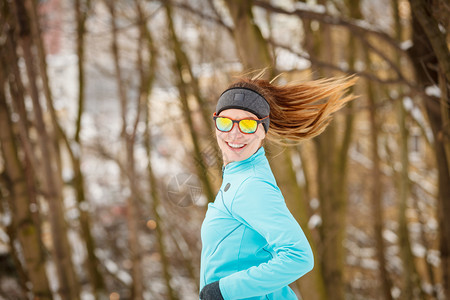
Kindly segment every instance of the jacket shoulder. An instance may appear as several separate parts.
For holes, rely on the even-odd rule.
[[[255,175],[251,177],[246,178],[237,188],[230,204],[230,211],[233,211],[233,207],[242,202],[246,202],[245,206],[253,204],[256,205],[267,204],[275,202],[280,202],[284,203],[284,198],[280,190],[276,184],[269,178],[267,178]]]

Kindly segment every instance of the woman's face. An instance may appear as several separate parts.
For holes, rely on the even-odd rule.
[[[243,134],[239,129],[236,122],[230,132],[222,132],[216,129],[216,133],[217,141],[223,156],[224,166],[231,162],[245,160],[255,153],[259,147],[260,147],[265,136],[265,131],[262,124],[258,124],[258,128],[254,134]],[[247,111],[236,109],[228,109],[223,111],[218,115],[236,120],[251,118],[252,119],[257,119],[257,116]]]

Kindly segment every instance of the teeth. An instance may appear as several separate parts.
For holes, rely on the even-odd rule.
[[[246,144],[238,144],[228,143],[229,146],[233,148],[240,148],[244,146]]]

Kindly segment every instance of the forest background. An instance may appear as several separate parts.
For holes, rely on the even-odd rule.
[[[266,68],[267,79],[277,77],[276,84],[356,74],[359,80],[351,91],[359,97],[338,113],[323,135],[296,145],[282,146],[270,142],[265,145],[272,168],[289,208],[307,235],[315,254],[315,270],[290,285],[301,299],[447,299],[450,295],[450,105],[449,2],[444,0],[353,0],[281,1],[198,0],[194,1],[108,0],[2,0],[0,10],[0,299],[198,299],[199,278],[200,228],[208,202],[213,200],[221,182],[221,158],[215,142],[212,115],[218,95],[240,74],[253,75]]]

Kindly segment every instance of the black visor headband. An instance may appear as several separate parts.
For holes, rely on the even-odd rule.
[[[241,109],[252,113],[260,119],[269,116],[270,112],[270,108],[269,104],[265,98],[255,91],[251,89],[240,87],[236,87],[225,90],[219,98],[216,108],[216,114],[219,115],[223,110],[230,109]],[[266,134],[268,130],[270,122],[269,118],[262,121]]]

